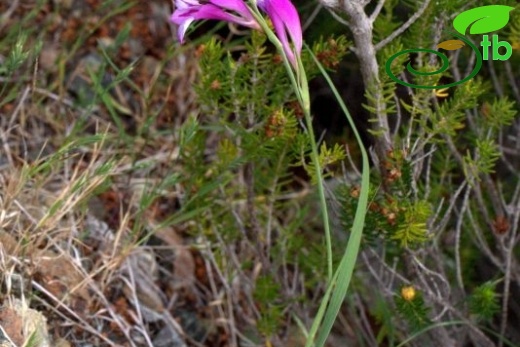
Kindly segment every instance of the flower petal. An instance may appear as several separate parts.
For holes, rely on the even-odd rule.
[[[193,21],[195,19],[187,17],[181,24],[180,22],[179,27],[177,33],[179,41],[182,43],[184,42],[184,37],[187,30],[189,26]]]
[[[244,5],[244,12],[235,11],[235,9],[240,9],[236,7],[228,8],[238,13],[237,14],[226,11],[227,9],[224,9],[213,3],[219,1],[212,0],[212,3],[200,6],[198,11],[193,15],[195,19],[207,19],[220,20],[229,22],[257,29],[259,26],[254,19],[248,9]],[[234,1],[228,2],[228,5]]]
[[[251,13],[249,9],[245,4],[243,0],[209,0],[211,1],[208,1],[216,6],[229,11],[233,11],[235,12],[244,18],[253,18]]]
[[[245,4],[243,0],[207,0],[202,3],[196,0],[176,0],[176,9],[170,19],[174,23],[179,25],[178,33],[179,41],[183,42],[186,31],[190,24],[195,20],[205,19],[212,20],[220,20],[234,23],[256,29],[261,28],[252,15],[249,9]]]
[[[300,20],[297,12],[293,4],[288,0],[257,0],[257,4],[262,10],[266,12],[271,19],[277,35],[282,43],[285,52],[293,63],[295,62],[294,54],[289,42],[287,35],[288,34],[293,44],[297,54],[300,54],[303,40]]]

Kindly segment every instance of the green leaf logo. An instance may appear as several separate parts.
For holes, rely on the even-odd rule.
[[[472,34],[483,34],[498,30],[504,27],[509,22],[509,12],[514,9],[514,7],[499,5],[490,5],[475,8],[462,12],[454,19],[453,24],[454,28],[461,34],[465,36],[467,28],[471,26],[469,33]]]

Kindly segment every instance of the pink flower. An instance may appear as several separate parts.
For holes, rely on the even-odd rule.
[[[179,26],[178,34],[180,42],[184,42],[184,37],[188,27],[194,20],[209,19],[221,20],[260,30],[260,26],[243,0],[175,0],[176,9],[171,17],[171,21]],[[258,7],[268,15],[272,22],[277,35],[289,60],[294,64],[296,64],[291,42],[295,50],[299,56],[302,48],[302,34],[300,20],[297,12],[295,8],[289,0],[257,0]]]
[[[260,7],[270,18],[273,24],[276,33],[281,42],[290,61],[294,63],[295,59],[287,35],[288,34],[295,48],[298,55],[301,53],[302,45],[302,33],[300,21],[298,14],[295,8],[289,0],[257,0],[258,7]]]

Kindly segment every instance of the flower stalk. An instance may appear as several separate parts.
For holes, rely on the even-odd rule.
[[[307,79],[300,54],[294,55],[295,61],[291,61],[291,56],[287,54],[287,50],[277,36],[269,27],[267,23],[262,16],[254,0],[250,1],[253,15],[268,38],[275,46],[282,57],[283,61],[304,115],[306,129],[310,138],[311,146],[311,158],[314,163],[319,198],[323,221],[326,242],[327,254],[327,278],[330,282],[333,276],[332,247],[330,227],[328,212],[326,202],[322,171],[320,165],[318,148],[312,124],[310,105],[310,96]]]

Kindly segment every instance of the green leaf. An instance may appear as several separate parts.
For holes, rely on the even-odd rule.
[[[498,30],[504,27],[509,21],[509,12],[514,9],[513,7],[501,5],[490,5],[488,6],[483,6],[475,8],[462,12],[454,19],[453,24],[454,27],[460,34],[465,35],[467,29],[471,26],[469,34],[483,34]]]
[[[360,194],[348,243],[339,265],[330,281],[308,335],[305,346],[308,347],[322,347],[324,346],[347,293],[357,259],[364,227],[365,217],[367,213],[370,182],[368,154],[358,131],[352,117],[328,73],[310,49],[306,46],[309,53],[331,89],[351,127],[361,152],[362,162],[362,174]]]

